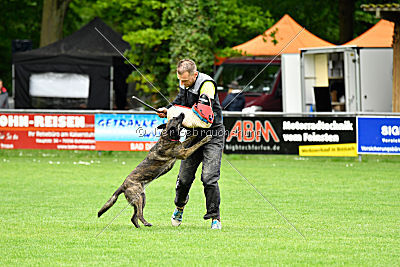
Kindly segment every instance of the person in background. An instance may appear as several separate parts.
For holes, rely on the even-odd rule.
[[[240,86],[239,85],[237,81],[233,81],[232,83],[228,85],[229,90],[227,95],[223,101],[222,104],[223,109],[229,111],[242,111],[245,105],[245,98],[243,94],[241,94]]]
[[[3,82],[0,78],[0,109],[7,109],[9,108],[8,99],[8,94],[7,89],[3,86]]]

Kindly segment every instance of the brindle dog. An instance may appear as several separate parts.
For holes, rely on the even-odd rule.
[[[200,147],[211,140],[211,136],[206,137],[189,148],[185,148],[194,140],[195,136],[190,137],[182,143],[179,140],[182,127],[182,122],[185,114],[181,113],[180,115],[169,120],[167,124],[163,124],[157,127],[163,129],[161,136],[155,145],[151,149],[146,157],[127,177],[121,186],[115,192],[112,196],[98,212],[98,218],[111,207],[112,207],[121,193],[124,193],[127,200],[134,208],[134,213],[130,221],[139,229],[138,218],[146,226],[153,226],[143,218],[143,211],[145,204],[145,194],[144,189],[145,185],[156,179],[171,170],[177,159],[185,160],[188,157]]]

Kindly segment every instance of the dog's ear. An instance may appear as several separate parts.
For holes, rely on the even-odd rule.
[[[165,129],[167,124],[165,123],[163,124],[162,124],[158,126],[157,125],[157,129]]]

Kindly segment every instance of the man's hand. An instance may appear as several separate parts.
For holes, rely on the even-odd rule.
[[[157,109],[157,114],[160,118],[164,118],[167,117],[167,109],[164,107]]]

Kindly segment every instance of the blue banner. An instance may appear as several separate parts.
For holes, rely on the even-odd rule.
[[[358,154],[400,154],[400,118],[396,117],[357,117],[358,133],[357,132],[358,142]]]
[[[161,131],[156,129],[157,126],[167,122],[167,119],[161,119],[155,114],[95,114],[95,141],[130,141],[153,142],[158,140]]]

